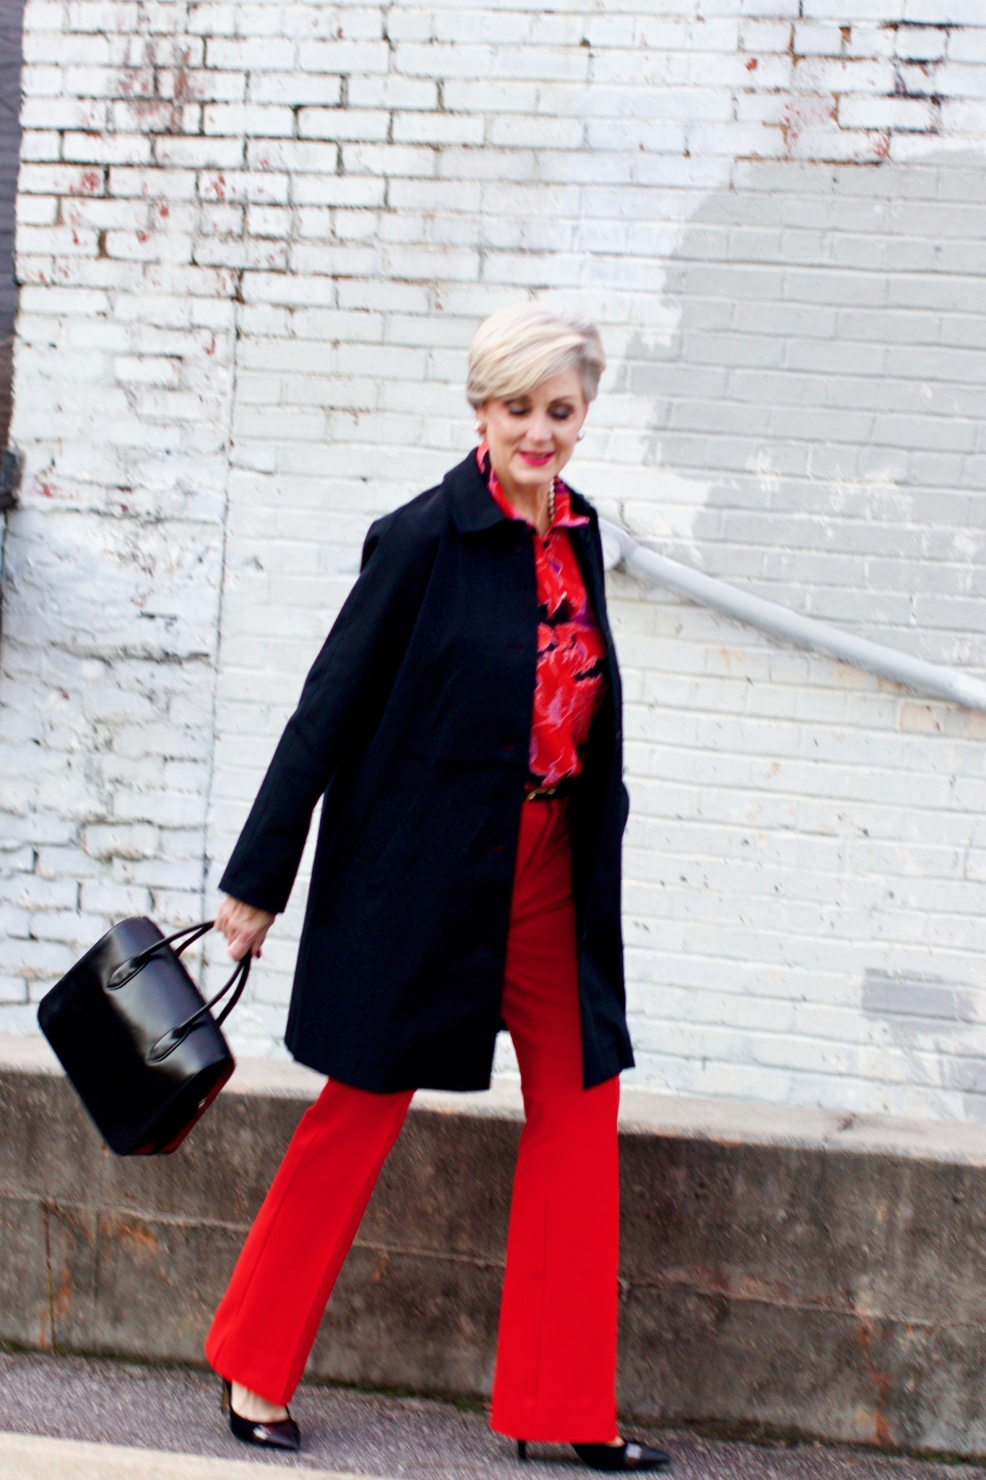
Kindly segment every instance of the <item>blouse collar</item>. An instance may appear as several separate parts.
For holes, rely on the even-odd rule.
[[[517,512],[506,496],[490,462],[488,441],[483,440],[476,449],[476,456],[479,469],[486,479],[489,492],[500,509],[508,519],[529,524],[523,515]],[[545,534],[559,528],[577,527],[591,523],[587,516],[575,514],[572,510],[570,490],[557,476],[554,480],[554,519]]]

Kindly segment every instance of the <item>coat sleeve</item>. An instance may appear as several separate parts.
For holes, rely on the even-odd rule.
[[[315,804],[326,789],[340,758],[372,735],[382,713],[402,659],[432,565],[428,542],[411,536],[391,514],[371,525],[363,550],[360,573],[306,679],[298,706],[287,724],[219,886],[223,891],[257,908],[277,913],[285,909],[301,858]]]

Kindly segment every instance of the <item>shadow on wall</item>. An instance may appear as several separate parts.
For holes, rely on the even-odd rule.
[[[633,341],[625,364],[625,388],[655,402],[649,457],[672,474],[707,486],[687,538],[665,549],[793,608],[945,664],[986,668],[983,604],[986,590],[986,426],[982,414],[986,367],[986,299],[981,242],[986,232],[986,175],[980,157],[951,155],[914,164],[858,167],[760,163],[747,166],[735,186],[712,194],[693,217],[667,270],[666,301],[681,314],[676,334],[668,345]],[[651,523],[646,505],[626,503],[627,518],[645,538]]]

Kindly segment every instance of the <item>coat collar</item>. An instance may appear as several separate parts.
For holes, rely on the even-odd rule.
[[[471,451],[462,462],[450,470],[445,476],[443,484],[448,494],[452,519],[460,533],[470,534],[485,531],[498,525],[512,523],[490,495],[486,482],[477,464],[475,452]],[[577,492],[570,489],[570,506],[573,514],[585,516],[595,525],[596,515],[591,504]]]
[[[446,473],[443,483],[449,497],[451,516],[456,527],[462,534],[473,534],[510,522],[490,495],[476,460],[475,453],[471,451],[462,462]]]

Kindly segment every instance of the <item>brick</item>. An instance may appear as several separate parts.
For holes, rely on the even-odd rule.
[[[292,199],[299,206],[382,206],[386,199],[386,183],[383,179],[365,175],[299,175],[292,179]]]
[[[390,114],[382,111],[362,110],[351,110],[347,108],[303,108],[298,111],[298,134],[301,138],[321,140],[360,140],[370,142],[381,142],[387,139],[390,128]]]
[[[78,902],[78,888],[68,879],[42,879],[36,874],[15,874],[0,881],[0,898],[14,905],[21,910],[29,912],[49,908],[74,908]]]
[[[742,53],[787,53],[792,43],[792,26],[789,20],[779,20],[771,17],[744,20],[739,27],[738,48]]]
[[[43,990],[35,994],[32,990],[30,1001],[37,1001],[46,989],[67,972],[79,954],[61,943],[44,940],[27,939],[16,942],[11,951],[10,974],[24,979],[26,983],[43,983]],[[36,1018],[31,1027],[36,1026]]]
[[[341,99],[342,83],[339,77],[300,73],[293,69],[289,72],[252,72],[246,80],[241,73],[229,74],[246,81],[249,101],[256,104],[283,104],[293,107],[312,105],[330,106],[338,105]]]
[[[401,177],[426,178],[436,174],[436,155],[431,149],[406,145],[371,145],[352,144],[343,146],[342,157],[345,173],[352,174],[383,175]]]
[[[895,54],[903,59],[921,61],[938,61],[944,57],[948,48],[949,32],[942,26],[908,26],[898,28],[896,35]]]
[[[150,914],[151,909],[150,897],[146,889],[130,887],[112,882],[97,883],[86,881],[81,885],[81,904],[83,909],[94,914],[120,919],[136,915]]]
[[[154,134],[158,133],[179,134],[195,134],[201,130],[202,110],[198,105],[176,100],[152,100],[143,99],[136,102],[113,102],[110,106],[110,119],[113,132],[120,134]]]
[[[889,60],[847,59],[809,56],[799,60],[794,72],[794,85],[798,91],[846,94],[872,94],[887,95],[893,91],[894,79],[892,65]]]
[[[406,111],[413,109],[433,111],[438,105],[438,94],[435,82],[402,76],[397,74],[375,75],[368,76],[350,76],[347,92],[350,108],[393,108]],[[451,109],[454,105],[446,93],[445,106]],[[325,102],[331,102],[336,100],[328,97]]]
[[[842,55],[844,45],[842,32],[838,25],[806,22],[795,22],[793,33],[793,51],[797,57],[816,56],[836,58]]]
[[[66,94],[90,99],[118,98],[123,91],[128,97],[154,101],[154,73],[152,68],[133,69],[123,85],[118,69],[111,67],[72,65],[66,67],[63,88]]]
[[[147,30],[146,34],[125,35],[111,35],[111,58],[116,67],[129,69],[150,67],[159,72],[173,68],[184,71],[201,68],[204,63],[205,49],[203,39],[191,34],[180,25],[171,25],[166,32]],[[142,18],[149,15],[146,10],[141,12]]]
[[[294,115],[290,107],[251,103],[245,104],[210,103],[203,110],[203,132],[208,135],[231,135],[237,138],[245,136],[267,138],[290,137],[294,131]]]
[[[153,140],[153,158],[155,164],[161,166],[203,170],[234,169],[244,163],[244,141],[238,137],[187,138],[158,135]]]
[[[980,64],[986,62],[986,28],[977,28],[970,27],[950,30],[948,37],[947,51],[950,61]]]
[[[324,41],[300,42],[297,51],[298,66],[302,72],[312,72],[337,75],[347,75],[354,72],[364,75],[386,73],[389,69],[389,49],[384,41]]]
[[[20,149],[20,158],[22,162],[55,162],[61,158],[61,136],[55,131],[35,130],[22,137]]]
[[[28,132],[38,129],[87,129],[100,130],[105,124],[108,111],[105,101],[67,97],[44,97],[28,94],[22,104],[20,115],[21,129]]]
[[[252,204],[247,211],[246,228],[249,235],[256,237],[270,237],[287,239],[292,233],[294,222],[293,212],[283,207],[260,204]]]
[[[986,99],[974,101],[945,99],[941,107],[941,120],[944,127],[949,133],[972,135],[981,135],[986,132]]]
[[[499,70],[497,53],[493,47],[480,45],[422,45],[398,43],[395,49],[397,70],[406,76],[444,79],[485,78]],[[588,77],[589,60],[586,49],[556,50],[533,48],[518,48],[512,53],[507,74],[513,81],[534,78],[545,81],[585,82]]]
[[[170,170],[162,167],[130,168],[123,166],[112,166],[109,171],[108,194],[115,197],[152,199],[156,198],[170,202],[192,200],[195,195],[196,175],[190,170]]]
[[[189,19],[189,28],[206,36],[236,35],[236,20],[238,5],[223,3],[198,3]]]
[[[477,145],[483,143],[486,129],[485,120],[481,117],[440,113],[425,113],[420,112],[397,113],[393,115],[393,140],[395,144],[409,143],[441,146],[450,145]]]
[[[258,72],[262,71],[283,72],[293,69],[297,62],[297,47],[293,40],[286,38],[257,37],[249,38],[229,38],[207,34],[205,54],[206,67],[220,70]]]
[[[290,175],[305,173],[320,173],[335,174],[338,162],[338,150],[334,144],[287,139],[248,140],[246,163],[251,170],[284,170]]]
[[[801,13],[808,19],[824,19],[854,25],[867,21],[887,23],[905,18],[905,0],[859,0],[854,5],[853,0],[804,0]]]
[[[16,218],[18,224],[33,225],[51,225],[55,223],[59,208],[59,203],[54,197],[23,195],[18,196],[16,204]]]
[[[241,71],[222,71],[218,69],[196,69],[183,67],[177,70],[158,69],[155,74],[157,95],[161,98],[178,102],[235,103],[243,100],[247,90],[248,77]],[[251,101],[262,102],[283,100],[254,97]],[[254,74],[257,80],[267,74]]]
[[[975,4],[975,0],[949,0],[948,21],[953,26],[983,27],[983,17],[981,9]],[[903,0],[903,19],[912,22],[933,24],[942,20],[941,8],[936,0]]]
[[[102,195],[105,189],[105,172],[101,166],[86,168],[77,166],[46,164],[25,164],[18,174],[18,190],[22,193],[60,196],[77,195]]]
[[[80,255],[93,257],[97,256],[97,236],[95,231],[69,227],[33,227],[23,226],[17,231],[17,252],[24,254],[50,254],[62,257]]]
[[[62,152],[64,160],[87,165],[138,165],[147,163],[151,159],[152,140],[145,134],[119,134],[107,133],[99,136],[88,133],[65,133],[62,139]]]
[[[839,122],[841,127],[848,129],[881,130],[893,129],[920,132],[928,132],[937,126],[938,117],[933,103],[913,98],[856,98],[850,97],[839,100]]]
[[[30,64],[36,62],[43,65],[62,64],[101,66],[110,62],[110,52],[109,41],[105,35],[82,35],[25,28],[22,45],[24,60]]]

